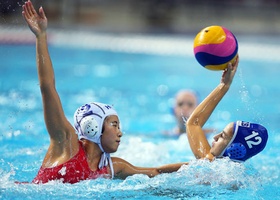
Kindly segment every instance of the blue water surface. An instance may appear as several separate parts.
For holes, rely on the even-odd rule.
[[[0,49],[1,67],[0,84],[0,199],[7,199],[278,199],[280,195],[280,166],[279,145],[280,139],[278,126],[280,119],[279,61],[272,60],[244,59],[240,56],[240,62],[237,74],[230,90],[218,106],[206,125],[215,128],[218,132],[231,121],[240,120],[246,120],[260,123],[267,127],[269,132],[268,144],[263,152],[243,164],[231,162],[227,159],[221,159],[211,163],[204,161],[197,161],[192,154],[185,134],[178,138],[171,138],[164,136],[162,132],[173,128],[175,124],[171,111],[174,94],[181,88],[190,88],[198,92],[201,100],[219,83],[221,72],[209,71],[198,65],[193,56],[149,54],[145,53],[132,53],[50,45],[50,51],[55,71],[57,88],[66,114],[70,121],[76,108],[85,103],[93,101],[105,102],[114,105],[119,114],[124,134],[120,148],[113,156],[118,156],[127,160],[137,166],[156,166],[175,162],[190,161],[189,166],[183,166],[178,172],[170,174],[163,174],[151,179],[143,175],[135,175],[123,180],[111,180],[101,179],[85,181],[73,185],[53,182],[44,185],[22,184],[14,184],[15,181],[31,181],[35,177],[43,159],[49,143],[49,138],[44,124],[41,97],[39,89],[37,76],[34,44],[28,45],[15,45],[1,44]]]

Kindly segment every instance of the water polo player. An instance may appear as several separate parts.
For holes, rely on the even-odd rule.
[[[23,10],[22,14],[30,29],[36,35],[36,56],[38,75],[42,97],[45,122],[50,139],[50,144],[40,169],[32,183],[45,183],[52,180],[58,180],[64,183],[75,183],[83,180],[94,179],[99,177],[112,178],[125,178],[128,176],[136,174],[144,174],[152,177],[161,173],[168,173],[176,171],[185,163],[179,163],[150,168],[136,167],[121,158],[114,157],[110,158],[110,153],[116,152],[120,144],[122,133],[120,129],[120,123],[117,113],[112,106],[100,103],[90,103],[80,107],[74,114],[75,128],[70,124],[65,115],[61,103],[60,98],[56,90],[53,68],[48,50],[47,39],[47,19],[42,7],[40,7],[38,14],[29,0],[23,5]]]
[[[183,89],[178,91],[174,97],[174,102],[173,106],[171,110],[174,117],[176,121],[176,126],[171,130],[162,132],[166,136],[168,136],[177,137],[183,134],[186,134],[186,130],[185,121],[189,118],[191,114],[199,103],[199,100],[198,93],[192,90],[187,89]],[[208,134],[213,132],[213,129],[209,128],[205,129],[203,129],[204,133]],[[181,117],[184,116],[184,118]]]
[[[236,60],[233,64],[229,63],[227,68],[224,71],[219,85],[198,105],[189,118],[186,123],[186,131],[190,146],[196,158],[205,158],[212,160],[216,157],[229,157],[231,160],[243,162],[260,152],[265,148],[267,142],[268,136],[266,128],[259,124],[241,121],[229,123],[222,132],[214,136],[214,141],[210,147],[202,128],[218,104],[227,92],[229,89],[236,72],[239,60],[238,56]]]

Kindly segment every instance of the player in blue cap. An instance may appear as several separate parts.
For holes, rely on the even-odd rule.
[[[186,122],[186,131],[190,146],[196,158],[205,158],[212,160],[218,157],[228,157],[234,161],[243,162],[262,151],[266,146],[268,135],[266,128],[259,124],[241,121],[232,122],[227,125],[222,132],[214,136],[214,140],[211,147],[202,129],[202,128],[218,104],[227,92],[229,89],[237,69],[239,59],[238,56],[234,63],[229,63],[227,68],[224,71],[220,83],[196,108]]]

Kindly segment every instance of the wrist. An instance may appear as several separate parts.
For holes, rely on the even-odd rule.
[[[231,84],[220,83],[219,86],[220,89],[224,89],[228,90],[229,89]]]
[[[47,37],[47,32],[43,31],[45,32],[42,32],[36,35],[36,38],[39,39],[46,39]]]

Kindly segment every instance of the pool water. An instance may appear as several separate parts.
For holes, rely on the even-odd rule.
[[[151,51],[128,48],[94,48],[76,45],[67,45],[56,42],[50,42],[50,51],[55,71],[57,89],[60,95],[65,112],[70,121],[76,108],[85,103],[93,101],[105,102],[114,105],[119,114],[124,135],[118,151],[112,156],[119,156],[137,166],[156,166],[175,162],[190,161],[189,166],[183,166],[177,173],[163,174],[151,179],[143,175],[135,175],[123,180],[111,180],[101,179],[85,181],[73,185],[53,182],[44,185],[22,184],[14,184],[15,181],[31,181],[36,175],[49,144],[49,138],[44,124],[41,99],[38,83],[35,59],[35,44],[1,44],[0,49],[1,66],[0,83],[0,199],[7,199],[278,199],[280,195],[280,155],[279,145],[280,139],[278,126],[280,106],[279,69],[280,60],[274,56],[274,50],[279,50],[279,46],[272,44],[262,57],[255,48],[258,44],[251,43],[251,46],[240,41],[240,62],[237,74],[229,92],[218,106],[206,125],[219,131],[231,121],[242,120],[254,121],[267,127],[269,132],[268,144],[263,152],[243,164],[231,162],[227,159],[220,159],[212,163],[195,159],[188,145],[187,137],[183,135],[178,138],[165,137],[161,132],[172,129],[175,124],[171,111],[172,105],[172,98],[176,91],[183,88],[190,88],[198,92],[201,100],[220,82],[221,72],[208,71],[199,66],[191,53],[180,53],[162,52],[161,48]],[[190,45],[192,39],[181,39]]]

